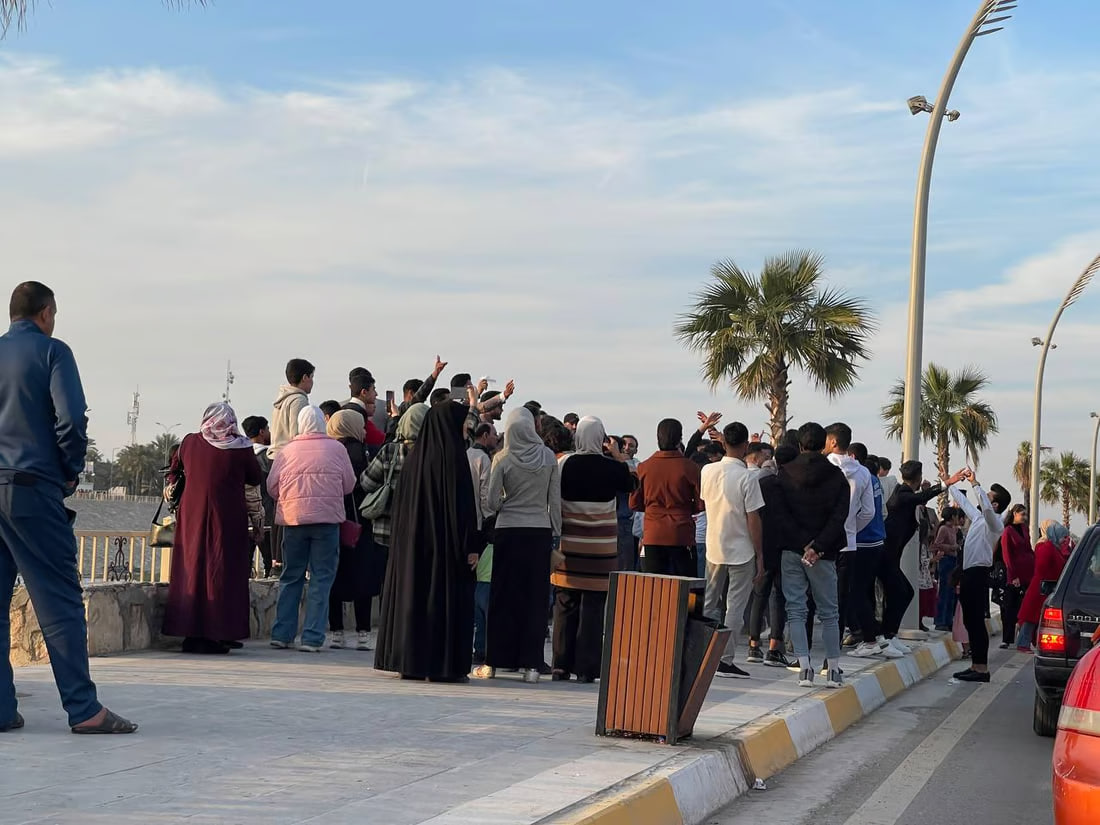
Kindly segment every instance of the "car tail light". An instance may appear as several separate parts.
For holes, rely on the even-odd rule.
[[[1066,655],[1066,639],[1062,608],[1044,608],[1040,625],[1037,632],[1038,642],[1038,650],[1041,655]]]
[[[1067,684],[1058,723],[1060,729],[1100,737],[1100,647],[1091,651],[1075,667]]]

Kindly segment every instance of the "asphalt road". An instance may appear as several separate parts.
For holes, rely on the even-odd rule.
[[[712,825],[958,825],[962,823],[1020,823],[1052,825],[1050,763],[1053,739],[1041,739],[1032,733],[1033,674],[1028,657],[994,649],[990,660],[994,678],[990,685],[949,684],[951,673],[961,667],[950,667],[907,692],[769,782],[767,791],[753,791],[707,821]]]

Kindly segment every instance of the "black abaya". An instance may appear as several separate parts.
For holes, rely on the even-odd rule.
[[[476,551],[476,518],[474,494],[462,429],[467,412],[465,406],[450,401],[431,408],[416,442],[405,461],[393,504],[393,524],[375,663],[375,668],[414,678],[455,679],[467,676],[471,667],[475,576],[467,561],[468,554]]]

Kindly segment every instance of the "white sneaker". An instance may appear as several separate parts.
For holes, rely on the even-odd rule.
[[[865,641],[860,643],[856,647],[848,651],[848,656],[853,656],[859,659],[869,659],[873,656],[881,656],[883,648],[888,647],[885,645],[881,645],[876,641]]]
[[[360,651],[369,651],[373,649],[373,643],[370,631],[359,631],[356,649]]]
[[[912,651],[912,648],[895,638],[889,640],[888,647],[892,648],[897,651],[903,656],[909,655]]]
[[[539,670],[535,668],[529,668],[524,670],[523,671],[523,682],[531,684],[536,684],[539,682],[540,676]]]
[[[289,649],[292,647],[292,643],[290,643],[275,639],[270,640],[270,647],[277,649]]]
[[[299,645],[298,649],[300,652],[315,653],[320,653],[323,648],[319,645],[311,645],[303,643]]]
[[[827,679],[826,686],[829,689],[840,689],[843,685],[843,676],[842,671],[838,668],[834,668],[829,671]]]
[[[330,648],[337,649],[343,649],[345,645],[345,640],[344,631],[340,630],[331,632]]]
[[[805,668],[800,670],[800,675],[798,683],[799,687],[808,688],[814,688],[814,673],[812,668]]]

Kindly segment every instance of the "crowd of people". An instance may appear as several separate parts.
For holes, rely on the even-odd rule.
[[[669,418],[657,424],[657,452],[640,462],[636,436],[609,436],[600,418],[569,413],[558,421],[533,400],[508,411],[502,439],[497,427],[516,389],[512,381],[499,392],[463,373],[436,387],[447,364],[438,358],[428,378],[405,381],[401,400],[388,393],[381,411],[373,373],[361,366],[350,371],[348,400],[311,404],[315,367],[304,359],[291,359],[270,413],[241,421],[226,402],[207,407],[197,432],[184,437],[166,469],[165,498],[177,517],[163,633],[181,638],[188,653],[225,654],[250,637],[249,578],[256,553],[267,575],[279,575],[279,593],[271,646],[313,653],[352,645],[344,630],[344,605],[354,604],[357,650],[376,648],[374,666],[407,679],[458,682],[514,671],[533,684],[543,676],[589,684],[600,676],[610,574],[631,571],[705,578],[704,612],[711,621],[733,629],[717,670],[720,677],[748,678],[737,659],[743,624],[749,639],[743,662],[795,669],[801,686],[813,686],[817,668],[811,658],[813,630],[820,622],[824,653],[820,671],[831,689],[843,685],[840,657],[905,656],[898,629],[918,589],[921,616],[966,644],[971,665],[954,676],[961,681],[989,682],[987,618],[991,588],[1005,620],[1002,644],[1030,652],[1043,600],[1039,582],[1057,579],[1073,546],[1067,529],[1047,520],[1035,549],[1027,536],[1027,509],[997,483],[985,490],[968,468],[932,483],[918,461],[905,461],[894,479],[889,460],[871,455],[846,424],[806,423],[769,444],[736,421],[718,431],[721,413],[704,414],[685,445],[682,422]],[[62,501],[75,490],[88,444],[86,405],[72,351],[52,337],[58,304],[47,286],[27,281],[11,295],[11,329],[0,340],[0,415],[0,574],[8,599],[18,569],[39,615],[58,687],[74,734],[132,733],[138,726],[100,705],[87,665],[87,634],[70,514]],[[10,664],[0,656],[0,732],[21,728]],[[919,580],[911,584],[900,568],[906,554],[919,558]],[[928,503],[946,493],[955,503],[938,514]],[[548,624],[552,624],[552,662],[543,661]],[[372,606],[380,598],[377,643],[372,634]]]
[[[500,393],[462,373],[435,387],[447,364],[438,359],[430,376],[405,382],[401,402],[389,394],[381,418],[375,377],[364,367],[349,372],[349,400],[310,404],[315,366],[300,358],[289,362],[270,417],[250,416],[239,433],[233,412],[225,403],[208,407],[198,434],[185,437],[167,473],[179,518],[165,633],[184,637],[185,651],[224,654],[248,636],[247,572],[254,547],[281,584],[271,645],[311,652],[353,645],[344,632],[344,604],[354,603],[357,650],[376,649],[375,666],[410,679],[462,681],[516,671],[525,679],[596,681],[601,669],[606,599],[611,572],[627,570],[705,578],[704,614],[734,631],[717,668],[720,677],[749,678],[743,663],[790,668],[808,688],[819,671],[830,689],[843,685],[840,656],[898,658],[911,650],[897,635],[915,597],[922,619],[964,641],[971,661],[958,680],[988,682],[986,618],[991,587],[1003,607],[1006,640],[1030,650],[1036,597],[1026,598],[1036,563],[1026,534],[1027,511],[999,484],[985,490],[968,468],[932,483],[918,461],[903,462],[895,480],[890,460],[870,454],[845,423],[807,423],[769,444],[738,421],[719,429],[721,413],[703,414],[685,444],[682,422],[668,418],[657,424],[657,452],[640,462],[636,436],[610,436],[599,418],[570,413],[557,420],[533,401],[508,411],[502,439],[497,427],[516,388],[510,381]],[[1044,564],[1067,556],[1068,538],[1046,523]],[[909,582],[900,563],[906,553],[919,559],[919,581]],[[819,623],[823,661],[811,662],[812,640]],[[373,600],[380,599],[377,641],[372,632]],[[929,505],[940,495],[954,502],[939,513]],[[543,657],[547,634],[552,640],[551,662]],[[742,630],[749,646],[739,664]]]

